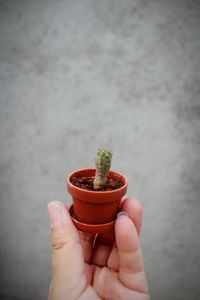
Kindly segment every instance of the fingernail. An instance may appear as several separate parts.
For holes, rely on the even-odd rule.
[[[121,211],[117,214],[117,218],[119,218],[121,216],[125,216],[129,217],[127,213],[123,211]]]
[[[58,201],[53,201],[48,204],[48,212],[50,220],[51,226],[52,227],[56,226],[57,225],[61,225],[66,224],[66,213],[64,207],[62,203]]]

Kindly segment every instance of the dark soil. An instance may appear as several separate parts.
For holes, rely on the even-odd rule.
[[[93,187],[93,185],[94,177],[84,177],[80,175],[76,175],[78,176],[74,176],[71,180],[72,184],[82,189],[94,191],[108,191],[115,190],[123,186],[123,183],[119,178],[115,177],[108,177],[107,183],[106,184],[103,188],[96,190]]]

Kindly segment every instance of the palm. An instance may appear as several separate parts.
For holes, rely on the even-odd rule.
[[[119,280],[119,276],[118,272],[114,271],[113,270],[106,267],[98,268],[100,267],[95,267],[93,277],[94,275],[95,279],[93,282],[90,282],[90,286],[94,287],[93,288],[88,295],[91,294],[92,297],[90,299],[96,300],[97,299],[100,299],[97,294],[101,295],[103,290],[103,299],[127,299],[125,300],[132,299],[130,300],[137,299],[146,300],[150,298],[146,292],[139,291],[135,291],[127,287]],[[96,295],[96,299],[94,298],[94,295]]]

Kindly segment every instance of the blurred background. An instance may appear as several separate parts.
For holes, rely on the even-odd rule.
[[[56,199],[70,203],[71,199],[67,193],[65,179],[68,173],[78,168],[93,167],[95,154],[99,147],[110,147],[114,153],[112,167],[126,175],[129,181],[129,194],[138,198],[144,209],[144,221],[142,239],[145,266],[152,297],[159,300],[200,299],[200,93],[200,2],[196,0],[96,0],[56,0],[31,1],[19,0],[0,0],[0,243],[0,300],[18,300],[47,299],[50,276],[50,231],[46,208],[48,201]]]

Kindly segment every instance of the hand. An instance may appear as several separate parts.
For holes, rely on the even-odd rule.
[[[140,205],[135,199],[127,198],[122,200],[121,209],[122,213],[117,219],[115,225],[115,239],[107,238],[106,235],[100,235],[96,237],[92,234],[80,232],[76,229],[64,204],[58,201],[50,202],[48,206],[48,211],[51,223],[52,231],[52,279],[49,290],[49,300],[95,300],[99,299],[110,300],[149,300],[150,298],[145,274],[143,266],[139,235],[142,223],[142,210]]]

